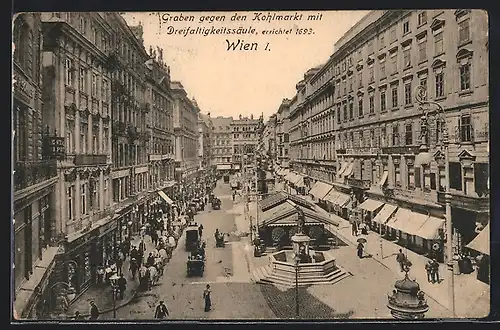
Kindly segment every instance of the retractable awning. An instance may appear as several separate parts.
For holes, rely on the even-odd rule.
[[[162,191],[158,191],[159,196],[166,202],[171,205],[175,203]]]
[[[349,164],[349,162],[345,161],[347,162],[345,162],[342,164],[340,169],[337,174],[339,176],[341,176],[343,173],[347,168]]]
[[[343,172],[343,176],[346,176],[347,177],[352,175],[353,174],[354,164],[352,161],[348,166],[344,173]]]
[[[422,226],[428,221],[429,215],[413,212],[407,209],[399,208],[395,216],[392,220],[387,223],[387,226],[399,230],[404,233],[412,235],[419,236],[419,231]]]
[[[385,204],[382,202],[371,199],[368,199],[366,200],[357,207],[360,208],[370,212],[372,212],[383,206]]]
[[[489,224],[483,228],[479,234],[469,243],[466,247],[481,253],[488,255],[490,255],[490,228]]]
[[[379,183],[380,186],[383,186],[386,182],[388,178],[388,171],[384,171],[381,179]]]
[[[436,217],[430,216],[427,220],[418,231],[419,232],[415,235],[427,240],[431,240],[438,239],[439,237],[438,232],[439,234],[439,229],[443,229],[445,223],[444,219],[441,219]]]
[[[335,202],[333,203],[341,207],[344,207],[350,200],[350,196],[348,194],[340,193],[339,194],[339,195]]]
[[[293,183],[295,185],[299,187],[305,187],[305,185],[303,181],[304,178],[305,177],[299,174],[296,174],[296,178]]]
[[[389,204],[385,204],[383,207],[376,216],[371,220],[380,224],[385,224],[387,221],[396,210],[397,206]]]
[[[325,197],[333,187],[330,185],[320,181],[317,181],[310,191],[309,192],[311,195],[318,199],[324,199]]]
[[[333,189],[324,197],[324,201],[325,200],[332,203],[333,204],[338,197],[340,193],[334,189]]]
[[[404,231],[404,225],[409,219],[411,215],[410,211],[406,209],[402,208],[399,208],[393,218],[392,218],[388,221],[386,225],[391,228],[398,230]]]

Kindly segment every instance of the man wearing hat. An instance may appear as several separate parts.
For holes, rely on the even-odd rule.
[[[99,316],[99,312],[98,308],[93,300],[91,301],[90,302],[90,315],[89,319],[92,320],[97,320]]]
[[[156,307],[154,319],[165,319],[169,314],[168,310],[165,304],[164,305],[164,301],[160,301],[158,306]]]

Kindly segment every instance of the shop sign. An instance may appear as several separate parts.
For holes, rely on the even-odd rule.
[[[31,102],[32,99],[35,93],[35,89],[33,85],[25,78],[19,74],[14,74],[14,88],[15,92],[25,100],[29,102]]]

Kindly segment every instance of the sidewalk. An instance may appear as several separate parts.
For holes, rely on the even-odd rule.
[[[70,318],[74,316],[75,312],[79,311],[81,315],[86,318],[89,316],[90,305],[90,301],[94,301],[99,309],[100,314],[102,314],[113,310],[113,295],[111,285],[103,284],[98,286],[93,285],[71,304],[65,314],[69,316]],[[139,282],[137,274],[134,282],[129,271],[130,258],[128,257],[125,261],[122,268],[124,274],[127,281],[127,287],[122,300],[116,300],[115,308],[117,309],[130,303],[136,295]],[[145,236],[144,240],[146,244],[146,251],[150,251],[154,249],[154,247],[149,236]],[[133,237],[132,245],[138,246],[140,240],[140,236]]]
[[[448,272],[446,264],[440,264],[439,272],[440,278],[440,284],[435,284],[428,282],[425,265],[429,259],[425,257],[385,239],[381,238],[379,234],[375,232],[369,231],[367,235],[352,236],[351,231],[351,226],[348,220],[338,217],[340,222],[339,226],[336,230],[336,234],[346,242],[356,246],[358,238],[364,237],[367,241],[365,245],[364,253],[370,256],[375,260],[402,277],[403,273],[400,271],[400,267],[396,260],[396,255],[401,248],[408,258],[413,264],[409,273],[410,278],[418,282],[422,291],[445,308],[450,309],[448,289]],[[454,275],[455,307],[455,313],[456,317],[484,317],[488,315],[490,307],[489,305],[490,287],[476,279],[476,272],[469,274]],[[327,215],[327,211],[316,205],[317,211]],[[308,195],[306,199],[313,201]],[[473,310],[471,306],[475,307]]]

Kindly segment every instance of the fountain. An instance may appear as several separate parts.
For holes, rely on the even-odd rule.
[[[285,250],[273,253],[269,256],[270,262],[268,265],[256,269],[251,273],[256,283],[269,283],[287,286],[303,286],[317,284],[333,284],[351,275],[344,270],[344,269],[336,264],[335,258],[321,251],[314,251],[310,249],[310,237],[303,232],[305,217],[303,211],[297,206],[298,214],[298,229],[296,234],[291,238],[292,244],[292,250]]]

